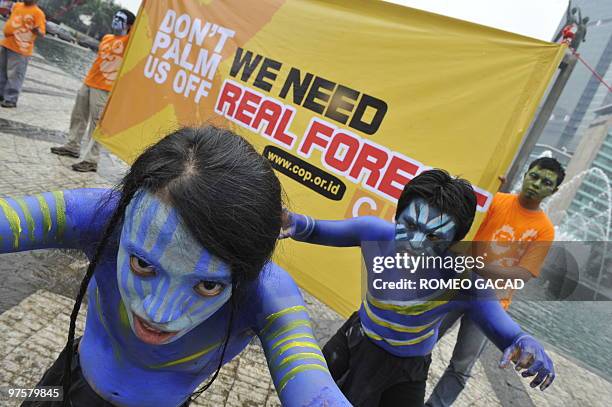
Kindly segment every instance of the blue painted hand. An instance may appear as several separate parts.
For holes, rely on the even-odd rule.
[[[505,368],[509,366],[511,361],[515,363],[515,370],[527,369],[522,372],[523,377],[528,377],[537,376],[531,381],[530,385],[533,389],[539,385],[542,391],[549,387],[555,378],[554,366],[552,361],[545,351],[543,347],[536,339],[529,335],[520,335],[504,352],[500,363],[500,367]]]

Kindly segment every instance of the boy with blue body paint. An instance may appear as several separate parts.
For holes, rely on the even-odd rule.
[[[146,150],[134,163],[118,191],[98,190],[78,190],[49,193],[17,199],[0,199],[0,232],[2,253],[55,247],[82,249],[91,260],[72,314],[67,344],[61,355],[40,381],[39,386],[64,386],[64,402],[46,402],[45,406],[97,407],[102,406],[154,407],[186,406],[212,383],[222,365],[242,351],[256,334],[260,338],[276,388],[284,406],[349,406],[348,402],[334,383],[313,333],[301,295],[289,275],[270,261],[281,224],[280,184],[269,165],[246,141],[229,131],[209,127],[201,129],[181,129]],[[75,321],[84,295],[88,296],[88,310],[84,336],[74,341]],[[205,387],[195,390],[211,374],[213,379]],[[33,406],[37,403],[25,402],[22,406]]]
[[[552,362],[539,343],[524,332],[504,311],[494,296],[487,292],[476,292],[472,289],[455,291],[423,289],[418,284],[411,290],[375,289],[372,284],[373,274],[368,270],[368,284],[366,296],[358,312],[354,313],[324,347],[323,351],[332,375],[350,402],[356,406],[423,406],[426,380],[431,359],[430,354],[437,341],[438,331],[442,318],[450,312],[458,310],[465,312],[504,353],[499,366],[506,367],[513,361],[517,364],[517,370],[524,368],[523,377],[536,376],[530,386],[539,386],[543,390],[551,384],[555,376]],[[373,217],[361,217],[338,221],[322,221],[289,212],[285,214],[282,236],[310,243],[341,247],[362,246],[365,263],[371,266],[373,253],[392,254],[401,251],[414,256],[457,256],[449,251],[450,245],[464,238],[472,224],[476,208],[476,197],[469,182],[452,178],[443,170],[430,170],[419,175],[406,185],[398,203],[395,224]],[[445,281],[458,277],[454,269],[419,269],[415,274],[401,274],[414,280],[425,277]],[[390,279],[398,278],[399,273],[387,272]],[[462,278],[477,278],[473,274]]]

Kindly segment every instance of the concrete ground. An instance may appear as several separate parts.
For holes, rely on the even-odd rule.
[[[0,389],[7,387],[29,387],[35,384],[56,357],[64,343],[73,297],[87,263],[83,255],[76,252],[42,251],[2,255],[0,263]],[[113,156],[103,155],[98,173],[74,173],[69,166],[77,160],[49,154],[49,147],[65,142],[71,109],[80,80],[55,67],[39,56],[35,56],[30,63],[24,89],[17,109],[0,109],[0,195],[16,196],[58,189],[112,186],[127,168]],[[612,383],[580,367],[554,351],[550,352],[556,364],[557,382],[544,393],[532,389],[512,371],[501,371],[496,366],[500,354],[491,345],[474,368],[474,377],[454,405],[461,406],[612,406]],[[223,368],[217,382],[197,400],[196,406],[280,406],[259,342],[255,340],[237,358]],[[317,300],[305,293],[306,302],[319,340],[323,344],[342,322],[342,318]],[[443,338],[434,352],[428,392],[443,371],[452,351],[456,331]],[[18,406],[16,401],[0,401],[1,406]],[[79,325],[81,330],[86,314],[82,311]]]

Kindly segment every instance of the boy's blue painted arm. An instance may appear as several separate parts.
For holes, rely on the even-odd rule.
[[[101,233],[108,217],[114,208],[114,200],[109,201],[109,205],[101,208],[100,203],[105,201],[108,196],[108,190],[100,189],[80,189],[42,193],[37,195],[15,198],[4,197],[0,199],[0,253],[4,253],[47,248],[69,248],[82,249],[95,242]]]
[[[291,237],[295,240],[316,244],[331,246],[345,247],[352,246],[360,246],[362,241],[369,241],[392,240],[394,236],[394,228],[391,223],[379,218],[371,216],[356,217],[350,219],[333,221],[325,220],[317,220],[305,215],[289,212],[285,212],[287,226],[281,232],[281,237]]]
[[[552,361],[545,351],[543,347],[536,339],[525,333],[521,329],[504,310],[498,300],[471,300],[467,309],[469,317],[476,322],[489,339],[504,353],[499,366],[503,368],[510,366],[511,361],[515,362],[517,369],[527,369],[521,373],[523,377],[536,376],[530,384],[532,388],[540,385],[540,390],[545,390],[553,381],[555,377],[554,366]]]
[[[497,299],[476,299],[469,301],[468,314],[471,319],[475,321],[490,340],[502,351],[512,344],[513,341],[523,333],[519,325],[511,319],[511,318],[504,310]]]
[[[277,265],[270,265],[265,272],[272,276],[262,282],[259,290],[260,306],[256,316],[255,331],[260,338],[277,392],[283,406],[350,406],[350,404],[336,385],[329,371],[325,360],[312,330],[311,323],[299,290],[289,275]]]

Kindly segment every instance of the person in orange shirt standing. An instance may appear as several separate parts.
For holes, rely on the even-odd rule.
[[[44,13],[36,4],[37,0],[24,0],[13,5],[10,16],[4,27],[4,38],[0,43],[0,106],[7,108],[15,108],[25,77],[29,59],[33,52],[34,44],[37,36],[44,36],[46,32],[46,18]]]
[[[130,30],[136,19],[135,15],[128,10],[122,9],[115,14],[112,23],[113,34],[105,35],[100,43],[97,57],[84,81],[77,95],[71,118],[68,143],[63,146],[51,147],[51,152],[58,155],[79,158],[82,140],[86,132],[91,145],[82,161],[72,165],[73,170],[81,172],[96,171],[99,154],[99,144],[90,138],[96,127],[105,107],[108,97],[119,71],[128,42]]]
[[[497,193],[474,239],[474,256],[486,255],[486,266],[481,270],[474,270],[484,277],[492,279],[517,279],[525,281],[538,276],[554,237],[554,227],[548,217],[540,208],[541,202],[556,192],[565,176],[565,171],[559,162],[553,158],[539,158],[531,163],[524,177],[521,192],[517,194]],[[457,341],[449,365],[439,380],[426,404],[429,407],[451,406],[465,386],[474,365],[484,350],[488,340],[473,321],[459,313],[450,313],[442,321],[439,330],[439,339],[461,318]],[[511,301],[512,291],[503,293],[500,299],[501,305],[507,310]]]

